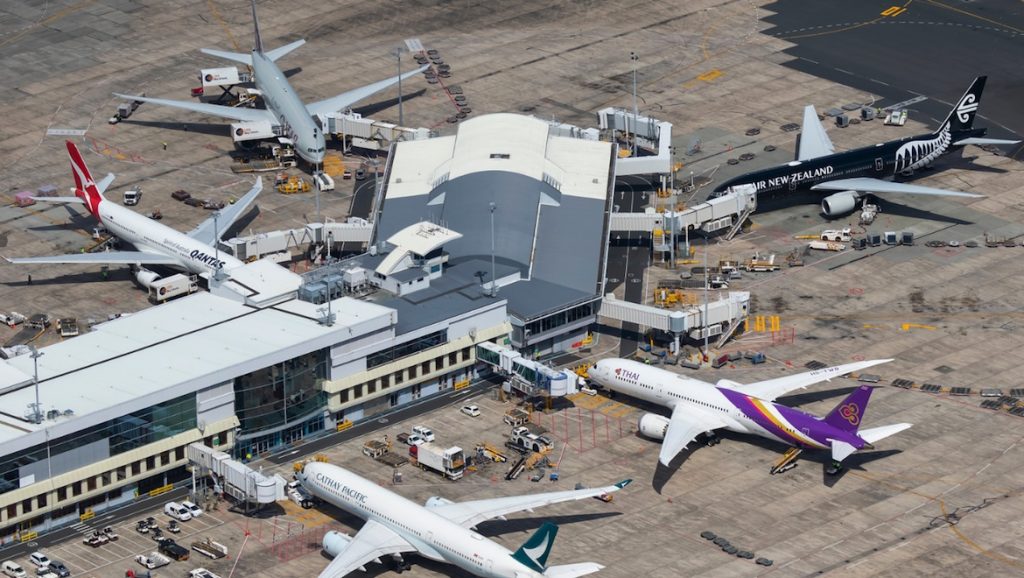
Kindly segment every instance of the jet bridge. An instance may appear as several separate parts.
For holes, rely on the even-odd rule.
[[[301,228],[274,231],[242,237],[237,237],[221,243],[225,249],[240,260],[258,259],[270,255],[287,255],[286,261],[291,259],[290,251],[311,244],[324,244],[333,245],[343,243],[368,243],[373,229],[373,224],[359,217],[350,217],[344,223],[331,220],[321,223],[310,223]]]
[[[268,504],[285,499],[286,480],[277,474],[269,477],[232,458],[228,454],[213,449],[201,443],[193,443],[186,447],[186,456],[196,471],[197,476],[212,476],[224,492],[243,503]]]
[[[675,351],[679,351],[679,339],[684,334],[695,340],[715,337],[718,346],[722,345],[748,316],[750,293],[734,291],[714,301],[680,310],[670,310],[619,300],[612,294],[607,294],[602,302],[598,316],[669,332],[675,336]]]
[[[498,373],[509,377],[509,386],[527,396],[541,395],[548,397],[559,397],[578,392],[578,376],[570,370],[556,370],[536,361],[523,357],[518,351],[489,342],[483,342],[476,345],[477,360],[494,368]]]
[[[756,208],[756,188],[752,185],[744,185],[740,187],[734,187],[722,195],[681,211],[667,211],[661,214],[650,208],[645,213],[630,213],[612,212],[610,220],[610,231],[640,231],[652,233],[657,230],[679,234],[688,231],[700,230],[707,234],[730,228],[727,238],[731,237]]]

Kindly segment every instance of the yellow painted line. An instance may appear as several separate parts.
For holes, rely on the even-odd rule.
[[[220,14],[212,0],[207,0],[207,2],[210,12],[220,25],[226,34],[236,51],[241,52],[242,51],[226,23]]]
[[[1018,33],[1024,33],[1024,30],[1010,26],[1002,22],[990,19],[968,11],[951,6],[935,0],[924,0],[931,4],[950,10],[984,21],[985,21],[1000,27],[1012,30]]]
[[[897,6],[893,6],[881,12],[882,16],[890,17],[894,17],[899,15],[907,11],[907,9],[902,7]]]
[[[698,79],[705,82],[710,82],[718,78],[722,75],[721,71],[717,69],[713,69],[696,77]]]
[[[46,27],[53,23],[70,14],[80,10],[94,1],[92,0],[84,0],[76,4],[71,5],[59,10],[49,17],[42,20],[32,25],[4,41],[0,43],[0,48],[17,41],[26,35],[32,32],[36,29]]]
[[[903,323],[900,328],[904,331],[908,331],[912,328],[915,328],[929,330],[935,330],[937,327],[933,326],[913,323]]]

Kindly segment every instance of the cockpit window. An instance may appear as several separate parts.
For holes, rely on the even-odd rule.
[[[319,115],[312,115],[311,117],[316,125],[322,130],[324,128],[321,119]]]

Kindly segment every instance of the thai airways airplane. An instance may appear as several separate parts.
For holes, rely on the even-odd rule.
[[[857,450],[873,448],[871,444],[909,428],[912,424],[903,423],[860,430],[872,388],[863,384],[823,418],[775,403],[774,399],[789,392],[886,362],[892,359],[862,361],[743,385],[724,379],[712,384],[634,361],[622,359],[604,359],[588,370],[590,378],[606,388],[671,409],[671,418],[653,414],[644,414],[639,421],[639,432],[650,438],[663,440],[658,460],[665,466],[701,434],[707,434],[711,446],[715,441],[714,431],[720,429],[755,435],[796,447],[793,458],[807,448],[830,450],[833,461],[831,471],[838,471],[842,461]]]
[[[428,559],[450,563],[476,576],[492,578],[538,578],[547,577],[568,578],[590,574],[604,567],[595,563],[548,566],[547,561],[558,528],[548,521],[516,551],[512,552],[472,530],[480,522],[517,512],[551,504],[600,496],[620,490],[632,481],[626,480],[608,487],[479,500],[458,503],[439,497],[430,498],[421,506],[341,467],[324,463],[308,463],[296,476],[304,488],[321,499],[367,521],[354,537],[332,531],[323,538],[323,549],[334,558],[319,578],[341,578],[373,561],[380,563],[380,557],[391,555],[399,560],[402,553],[417,552]]]
[[[425,69],[425,67],[317,102],[305,105],[274,62],[304,44],[306,40],[299,40],[272,50],[264,51],[256,11],[256,2],[252,0],[252,4],[255,44],[251,54],[236,53],[212,49],[201,49],[206,54],[244,64],[252,68],[255,85],[267,105],[267,109],[252,109],[203,103],[117,94],[115,96],[135,101],[147,102],[241,121],[254,122],[266,121],[284,128],[284,134],[294,142],[296,154],[317,168],[322,163],[326,149],[324,133],[316,116],[342,110],[359,101]]]
[[[136,251],[112,251],[51,256],[7,259],[10,263],[99,264],[132,265],[137,267],[135,275],[140,284],[147,288],[160,277],[156,272],[146,269],[144,265],[165,265],[207,277],[217,271],[227,271],[245,264],[229,254],[215,250],[213,245],[238,217],[244,214],[262,190],[262,179],[258,177],[252,189],[232,205],[218,212],[216,222],[212,216],[188,233],[184,234],[104,198],[103,193],[114,179],[114,174],[109,174],[99,182],[95,182],[80,152],[74,143],[67,140],[66,144],[75,181],[75,197],[33,197],[36,201],[81,204],[116,237],[134,246]]]
[[[854,211],[858,200],[869,194],[901,194],[970,197],[982,197],[976,194],[895,182],[881,178],[909,172],[929,165],[939,157],[969,145],[993,144],[998,145],[1015,144],[1021,141],[984,138],[988,129],[972,127],[987,77],[977,77],[936,132],[909,137],[838,153],[821,124],[812,105],[805,108],[797,159],[786,164],[745,174],[722,183],[713,194],[720,195],[739,185],[755,185],[758,198],[783,198],[802,189],[834,192],[821,200],[822,213],[830,218]]]

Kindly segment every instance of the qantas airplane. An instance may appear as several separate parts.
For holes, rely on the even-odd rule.
[[[714,430],[721,429],[758,436],[787,444],[797,449],[793,459],[801,451],[808,448],[830,450],[833,461],[831,471],[838,471],[842,461],[857,450],[873,448],[871,444],[909,428],[912,424],[903,423],[860,430],[872,388],[863,384],[825,417],[821,418],[773,402],[777,397],[798,389],[886,362],[892,359],[864,361],[792,375],[744,385],[724,379],[712,384],[634,361],[622,359],[604,359],[588,370],[590,378],[608,389],[670,408],[671,418],[653,414],[644,414],[639,421],[639,431],[646,436],[663,441],[658,460],[665,466],[701,434],[707,434],[709,446],[715,443]]]
[[[241,121],[254,122],[268,121],[273,125],[284,127],[286,136],[295,142],[295,153],[318,169],[323,160],[326,148],[324,135],[317,116],[342,110],[359,101],[425,69],[425,67],[317,102],[305,105],[274,62],[304,44],[306,40],[299,40],[272,50],[264,51],[256,11],[256,2],[252,0],[252,4],[255,44],[251,54],[236,53],[212,49],[201,49],[206,54],[244,64],[252,68],[255,85],[267,105],[267,109],[256,109],[119,94],[114,95],[129,100],[147,102]]]
[[[759,198],[782,198],[803,189],[815,191],[837,191],[821,200],[822,213],[830,218],[854,211],[859,200],[869,194],[907,194],[966,197],[978,197],[982,195],[895,182],[881,179],[928,166],[939,157],[970,144],[1015,144],[1021,141],[983,138],[988,129],[972,127],[987,77],[977,77],[937,130],[930,134],[914,136],[838,153],[821,124],[812,105],[805,108],[797,159],[787,164],[745,174],[727,181],[715,189],[713,196],[725,194],[732,186],[755,185]]]
[[[112,251],[51,256],[6,259],[11,263],[100,264],[131,265],[137,267],[135,275],[140,284],[147,288],[160,277],[156,272],[146,269],[144,265],[160,265],[169,266],[207,277],[218,271],[226,271],[243,266],[243,262],[226,253],[216,251],[212,245],[220,240],[216,236],[222,234],[246,211],[262,190],[262,179],[258,177],[252,189],[237,201],[218,213],[217,223],[212,216],[186,235],[124,207],[106,200],[102,194],[115,178],[111,173],[96,183],[74,142],[66,141],[76,187],[74,197],[33,197],[35,201],[81,204],[116,237],[134,246],[136,251]]]
[[[607,487],[460,502],[455,502],[439,497],[429,498],[423,507],[370,481],[335,465],[314,462],[308,464],[296,475],[303,488],[325,501],[367,521],[354,537],[334,531],[328,532],[323,539],[324,550],[334,558],[319,578],[342,578],[357,569],[365,570],[365,565],[390,555],[400,561],[403,553],[416,552],[428,559],[450,563],[476,576],[492,578],[538,578],[547,577],[568,578],[590,574],[604,567],[595,563],[546,566],[557,530],[554,524],[546,522],[514,553],[472,530],[478,523],[512,513],[561,502],[599,496],[621,490],[632,481],[626,480]]]

